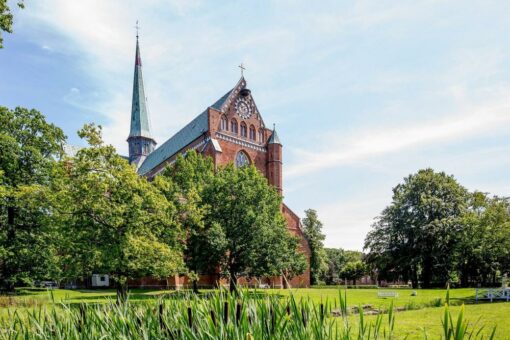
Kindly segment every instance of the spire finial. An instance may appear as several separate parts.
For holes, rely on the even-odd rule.
[[[276,126],[275,128],[276,124],[274,122],[273,124],[273,131],[277,130],[276,129]]]
[[[139,35],[139,31],[140,25],[139,27],[139,22],[140,21],[136,20],[136,24],[135,26],[136,32],[136,37],[138,41]]]
[[[243,64],[242,62],[238,67],[241,69],[241,75],[243,78],[244,74],[243,76],[243,71],[246,69]]]

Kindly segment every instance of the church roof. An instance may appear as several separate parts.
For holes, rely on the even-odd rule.
[[[210,106],[213,108],[219,111],[232,92],[235,89],[233,89],[229,91],[212,105]]]
[[[152,138],[150,130],[150,125],[144,89],[142,73],[142,67],[138,37],[137,38],[136,47],[135,64],[133,88],[131,122],[129,137],[140,137]]]
[[[145,175],[157,166],[173,156],[179,151],[191,143],[196,139],[208,131],[209,127],[208,120],[208,111],[207,109],[199,115],[159,147],[147,156],[145,160],[138,169],[138,173],[141,175]],[[210,107],[221,112],[221,109],[229,99],[229,98],[234,91],[240,87],[245,86],[245,79],[242,77],[236,86],[224,95],[213,104]]]
[[[207,109],[199,115],[159,147],[147,156],[147,157],[138,170],[139,174],[143,175],[147,173],[182,149],[204,133],[208,131],[208,116]]]

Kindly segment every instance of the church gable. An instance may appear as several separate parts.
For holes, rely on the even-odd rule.
[[[266,143],[268,136],[264,122],[253,97],[250,90],[246,88],[246,82],[243,76],[234,88],[230,91],[211,107],[217,112],[211,121],[211,129],[230,137],[239,139],[262,146]]]

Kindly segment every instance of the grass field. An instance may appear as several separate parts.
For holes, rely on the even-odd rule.
[[[425,332],[429,339],[436,339],[441,337],[441,320],[443,316],[446,289],[415,290],[417,296],[412,296],[413,289],[399,289],[391,290],[398,293],[398,298],[378,298],[376,289],[350,289],[346,291],[347,303],[353,313],[349,318],[355,334],[360,315],[354,313],[354,307],[363,306],[365,310],[387,310],[392,302],[397,310],[395,332],[396,338],[423,339]],[[483,334],[488,335],[494,326],[497,326],[497,339],[510,339],[510,323],[508,319],[510,312],[510,303],[503,302],[474,304],[475,289],[451,289],[450,294],[450,308],[455,319],[461,304],[466,303],[465,310],[465,317],[473,324],[484,327]],[[102,303],[115,299],[115,290],[68,290],[36,291],[19,289],[20,296],[12,297],[10,310],[29,311],[42,305],[51,308],[53,302],[69,304],[94,303]],[[337,308],[339,301],[339,289],[333,288],[312,288],[310,289],[273,290],[264,290],[263,293],[278,295],[284,297],[291,294],[298,300],[302,299],[309,300],[316,304],[329,302],[333,309]],[[150,303],[171,294],[175,294],[175,291],[148,290],[131,290],[130,295],[130,302],[146,302]],[[369,322],[375,322],[377,316],[366,315],[365,320]],[[0,315],[4,318],[8,315],[6,307],[0,309]],[[38,303],[36,307],[30,307],[30,303]],[[211,293],[213,290],[204,290],[204,293]],[[337,316],[337,322],[342,322],[341,318]],[[20,303],[24,299],[27,303]]]

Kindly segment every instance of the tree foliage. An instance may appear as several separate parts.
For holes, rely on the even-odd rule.
[[[45,118],[40,112],[19,107],[11,110],[5,107],[0,107],[0,171],[1,175],[0,234],[0,285],[6,289],[13,289],[15,284],[27,284],[36,279],[44,279],[49,277],[58,277],[58,266],[53,239],[55,235],[53,227],[45,209],[45,200],[39,200],[41,193],[45,191],[53,180],[52,169],[57,159],[61,154],[61,145],[65,140],[65,136],[62,130],[53,125],[46,122]]]
[[[351,280],[353,285],[355,285],[357,280],[361,278],[366,274],[367,270],[365,263],[360,260],[355,261],[347,262],[340,272],[340,278],[341,278],[345,280]]]
[[[426,168],[406,178],[404,182],[393,189],[393,201],[377,219],[365,240],[365,246],[368,251],[367,260],[372,269],[376,271],[380,280],[411,280],[415,288],[420,281],[423,287],[434,285],[444,285],[449,282],[457,282],[460,276],[462,285],[495,282],[496,276],[508,271],[508,248],[510,236],[508,226],[509,208],[507,199],[491,198],[479,192],[470,193],[452,177]]]
[[[323,241],[325,240],[325,236],[322,232],[322,223],[318,218],[317,212],[312,209],[305,210],[305,218],[303,218],[303,231],[308,241],[311,253],[310,260],[310,281],[312,285],[319,283],[320,275],[327,270],[327,256],[324,249]]]
[[[7,0],[0,0],[0,48],[3,48],[3,40],[1,32],[5,32],[12,33],[13,17],[12,11],[11,10],[7,2]],[[20,8],[24,8],[24,2],[22,1],[18,1],[16,5]]]
[[[167,200],[157,187],[166,185],[157,178],[153,184],[137,174],[134,168],[124,159],[118,155],[112,146],[104,145],[101,138],[101,127],[90,124],[85,126],[78,134],[88,141],[90,147],[81,149],[73,159],[63,159],[58,170],[58,179],[53,190],[53,199],[54,215],[60,219],[62,231],[66,236],[65,258],[68,274],[72,277],[79,276],[83,277],[96,273],[108,273],[117,283],[119,299],[125,299],[127,279],[146,276],[166,277],[177,273],[183,269],[181,245],[183,239],[180,225],[176,217],[176,209],[172,202]]]
[[[339,248],[325,248],[327,268],[321,275],[321,280],[326,284],[331,285],[340,283],[340,280],[343,278],[341,273],[346,265],[352,262],[363,261],[363,256],[362,252],[350,250],[346,250]]]
[[[253,165],[236,169],[231,163],[218,171],[212,182],[204,191],[204,201],[209,207],[205,217],[205,223],[211,232],[210,240],[215,242],[216,248],[214,255],[219,257],[218,265],[223,275],[230,279],[230,288],[234,291],[237,280],[240,276],[252,277],[273,276],[284,274],[292,276],[303,272],[306,265],[304,255],[298,251],[298,243],[297,238],[288,232],[285,220],[281,212],[281,197]]]

